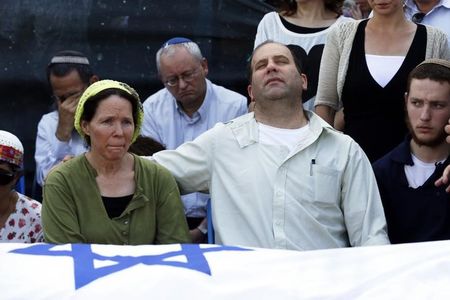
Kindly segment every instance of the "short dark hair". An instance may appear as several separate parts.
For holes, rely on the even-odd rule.
[[[162,144],[155,140],[149,137],[145,136],[139,135],[136,139],[134,143],[131,144],[128,150],[128,152],[133,153],[140,156],[151,156],[155,153],[160,151],[165,150],[165,148]]]
[[[48,65],[46,70],[48,83],[51,85],[50,80],[50,75],[53,75],[57,77],[61,77],[65,76],[74,70],[78,73],[82,82],[87,85],[89,85],[91,79],[94,74],[89,64],[67,63],[54,63],[50,62]],[[71,50],[66,50],[58,52],[53,57],[63,56],[87,58],[84,54],[80,52]]]
[[[406,92],[409,93],[411,85],[412,79],[428,79],[442,83],[446,82],[450,84],[450,62],[445,63],[445,61],[441,61],[445,64],[438,63],[442,60],[427,60],[414,68],[409,74],[407,81],[407,85]]]
[[[275,42],[272,40],[267,40],[257,46],[253,51],[252,54],[248,60],[247,65],[247,76],[249,83],[251,83],[253,70],[252,69],[252,63],[253,57],[257,50],[263,46],[267,44],[269,44],[273,43],[282,45],[286,46],[289,50],[293,58],[294,62],[295,65],[299,73],[302,74],[303,70],[302,62],[300,58],[299,53],[297,53],[297,49],[298,50],[300,51],[300,47],[296,45],[285,45],[281,43]]]
[[[278,12],[286,16],[290,16],[296,13],[297,9],[297,5],[296,1],[288,0],[278,0],[276,1],[272,1],[274,2],[274,6],[277,8]],[[344,0],[324,0],[325,8],[336,13],[337,15],[341,15],[342,13],[342,8],[344,1]]]
[[[139,110],[138,105],[139,99],[134,97],[130,94],[121,89],[115,88],[110,88],[102,91],[94,95],[87,100],[86,101],[83,108],[83,112],[80,118],[80,122],[83,121],[90,122],[93,118],[101,101],[102,101],[109,97],[109,96],[116,95],[127,100],[131,103],[132,107],[133,123],[134,121],[135,127],[137,123]],[[87,135],[85,135],[85,139],[86,143],[90,146],[91,144],[90,137]]]

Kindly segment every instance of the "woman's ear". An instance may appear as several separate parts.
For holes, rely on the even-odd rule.
[[[89,123],[87,121],[83,120],[81,122],[81,128],[85,135],[89,136],[90,134]]]

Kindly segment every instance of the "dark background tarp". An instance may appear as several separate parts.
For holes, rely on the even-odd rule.
[[[198,43],[209,63],[209,78],[214,82],[246,95],[246,66],[247,60],[252,51],[257,25],[265,13],[272,9],[264,0],[187,0],[183,1],[117,0],[0,0],[0,88],[1,94],[0,129],[10,131],[18,136],[25,148],[25,160],[27,193],[30,194],[35,169],[34,156],[37,125],[42,115],[53,109],[45,72],[45,68],[51,57],[57,51],[69,49],[81,51],[88,56],[95,72],[103,79],[109,78],[126,82],[137,89],[142,100],[163,87],[157,77],[155,63],[155,53],[164,41],[175,36],[182,36],[190,38]]]

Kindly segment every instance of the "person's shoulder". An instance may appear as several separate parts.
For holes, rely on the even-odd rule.
[[[341,19],[339,22],[337,21],[330,27],[329,33],[327,37],[327,41],[331,44],[336,44],[343,45],[350,41],[352,36],[356,33],[358,26],[362,20],[356,20],[349,18],[345,17],[341,17],[337,20]]]
[[[355,21],[356,20],[350,17],[347,17],[343,15],[340,15],[336,20],[336,21],[332,26],[340,24],[340,23],[351,22]]]
[[[148,157],[140,156],[133,153],[131,153],[136,163],[135,162],[135,166],[136,164],[142,167],[152,169],[156,169],[157,163],[156,163],[152,160],[150,156]]]
[[[377,160],[372,164],[373,168],[377,170],[378,172],[384,170],[389,170],[394,163],[404,165],[412,162],[410,151],[409,143],[403,141],[403,142],[394,147],[393,149]]]
[[[244,96],[234,91],[224,87],[216,84],[210,81],[209,82],[217,100],[217,101],[225,103],[233,103],[240,102],[238,103],[247,102],[247,98]]]
[[[392,158],[394,150],[392,150],[371,164],[375,175],[377,178],[377,180],[382,180],[387,179],[388,176],[392,173],[391,170],[393,165],[393,161]]]
[[[79,155],[78,155],[62,163],[61,166],[64,166],[68,168],[73,168],[74,166],[78,166],[81,164],[88,164],[85,154],[84,153]]]
[[[312,111],[306,111],[307,115],[310,121],[310,126],[312,130],[317,132],[317,131],[321,130],[326,134],[346,142],[352,142],[353,140],[351,137],[336,129],[329,124],[314,112]]]
[[[373,168],[379,171],[386,168],[389,164],[390,166],[390,158],[392,154],[392,151],[389,152],[382,157],[378,159],[374,162],[372,164]]]
[[[172,96],[169,91],[165,88],[161,89],[155,93],[149,96],[143,103],[144,108],[148,107],[161,105],[166,103],[170,101],[167,101],[167,99],[172,98]]]
[[[223,128],[231,128],[231,129],[243,126],[251,122],[255,122],[254,113],[250,112],[235,118],[227,122],[223,123],[218,123],[213,127],[218,129],[220,129],[219,130]]]
[[[22,213],[22,214],[34,217],[39,217],[41,211],[42,205],[41,203],[25,195],[18,193],[19,198],[16,205],[16,209]]]
[[[362,21],[366,21],[364,19],[362,20],[355,20],[351,18],[341,16],[342,20],[338,23],[335,23],[338,30],[344,33],[347,33],[352,31],[355,30]]]
[[[271,11],[271,12],[266,13],[261,20],[261,23],[266,22],[272,21],[272,22],[277,20],[279,17],[279,13],[275,11]]]
[[[41,122],[53,122],[58,121],[59,118],[58,111],[54,110],[54,111],[49,112],[41,116]]]
[[[426,25],[420,25],[426,27],[427,37],[427,51],[431,50],[430,54],[426,54],[432,57],[437,57],[446,59],[450,59],[450,50],[448,42],[448,38],[446,33],[440,29],[432,26]]]
[[[427,34],[436,39],[447,39],[447,36],[445,32],[439,28],[438,28],[434,26],[423,24],[418,24],[418,26],[423,26],[426,28]]]
[[[155,161],[149,157],[140,156],[135,154],[132,154],[135,160],[137,165],[139,166],[147,172],[153,173],[158,172],[162,170],[165,170],[165,168],[160,165]]]
[[[336,147],[341,150],[347,149],[347,151],[354,153],[361,151],[363,151],[356,141],[350,136],[334,128],[324,120],[312,112],[309,112],[310,124],[311,129],[313,132],[320,133],[320,137],[319,140],[322,145],[328,145],[325,147]]]
[[[448,10],[450,10],[450,0],[443,0],[441,4],[441,6],[442,6]]]
[[[51,169],[46,178],[45,183],[52,182],[54,180],[58,181],[62,178],[71,178],[73,174],[74,170],[76,172],[80,170],[80,169],[83,164],[87,164],[87,161],[84,155],[84,153],[64,162],[62,162],[57,165]]]
[[[29,207],[33,209],[41,209],[39,208],[43,205],[41,203],[36,200],[33,199],[28,196],[25,195],[17,192],[18,196],[19,196],[19,200],[23,206]]]
[[[328,137],[333,139],[335,143],[341,145],[345,144],[348,145],[352,145],[357,144],[352,137],[336,129],[331,126],[327,126],[323,128],[324,132]],[[325,122],[326,124],[326,121],[322,121]]]
[[[145,176],[147,179],[152,180],[158,178],[172,178],[172,176],[170,172],[163,166],[155,162],[154,160],[133,154],[132,154],[135,160],[136,160],[136,164],[141,170],[140,169],[141,176]]]

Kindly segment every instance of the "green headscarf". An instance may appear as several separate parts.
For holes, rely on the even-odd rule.
[[[137,112],[137,118],[133,135],[132,142],[134,142],[139,135],[142,126],[144,113],[143,112],[142,104],[140,100],[139,96],[135,90],[128,85],[124,83],[112,80],[102,80],[96,82],[92,84],[85,90],[80,99],[76,110],[74,124],[75,128],[80,135],[85,139],[85,134],[81,127],[81,118],[84,112],[84,107],[85,103],[100,92],[109,89],[119,89],[124,91],[137,101],[136,102],[138,111]]]

